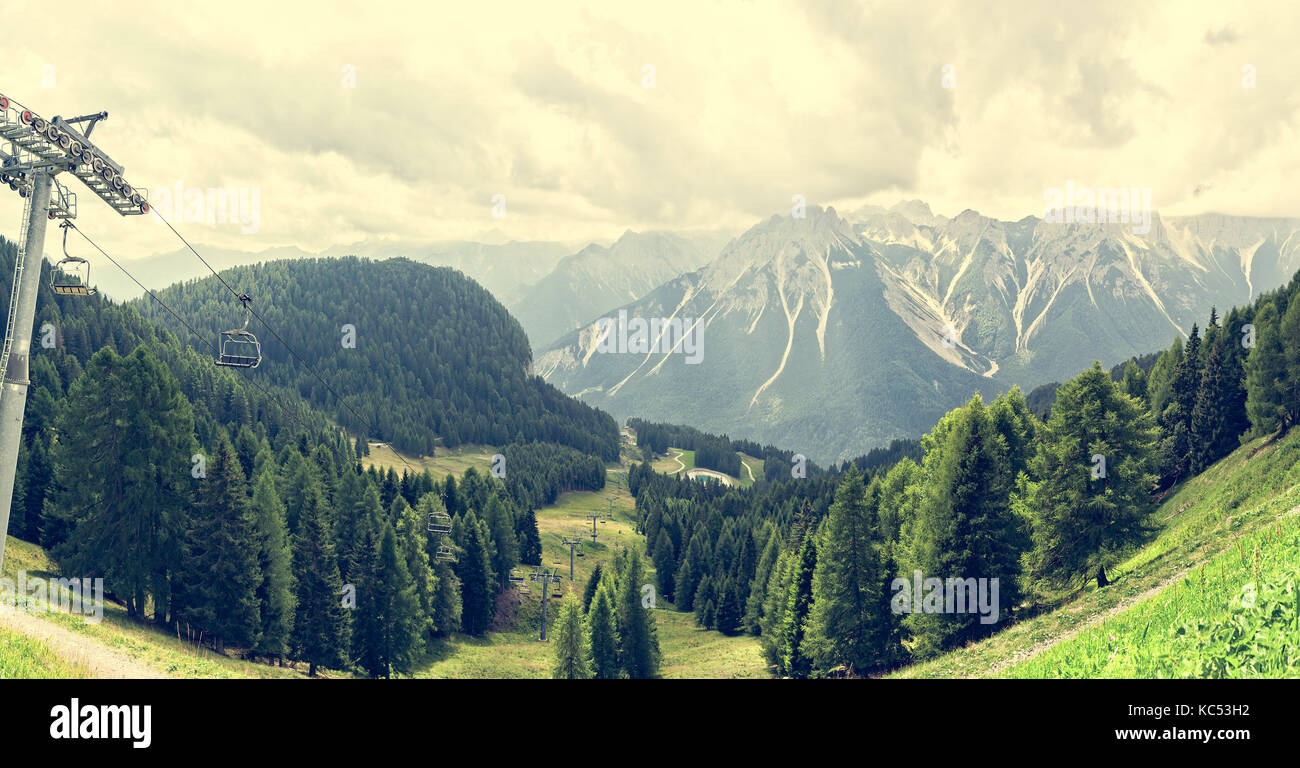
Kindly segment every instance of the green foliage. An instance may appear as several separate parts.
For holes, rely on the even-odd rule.
[[[1115,564],[1124,548],[1142,542],[1150,532],[1151,491],[1155,479],[1153,449],[1157,432],[1139,403],[1125,393],[1097,365],[1059,388],[1057,401],[1045,426],[1035,462],[1035,476],[1041,479],[1032,499],[1034,549],[1029,559],[1033,579],[1060,586],[1078,578],[1097,578],[1099,585],[1107,583],[1106,569]],[[1104,462],[1104,476],[1097,476],[1102,466],[1095,458],[1099,455]]]
[[[328,529],[327,512],[318,488],[310,485],[293,543],[292,553],[296,600],[295,613],[291,646],[295,658],[309,663],[309,674],[314,675],[318,666],[337,668],[343,664],[350,641],[349,615],[343,604],[343,584],[340,577],[333,541]]]
[[[589,639],[580,604],[576,596],[570,595],[562,602],[553,632],[554,657],[551,677],[558,679],[585,679],[592,676],[588,661],[589,651]]]
[[[255,644],[261,621],[258,592],[264,578],[259,561],[260,550],[255,519],[246,497],[244,473],[227,438],[222,433],[200,486],[186,538],[182,584],[176,588],[181,592],[179,615],[194,628],[214,637],[219,651],[228,643],[244,649]]]
[[[274,386],[301,393],[310,403],[327,410],[352,433],[381,439],[409,452],[432,456],[435,446],[455,447],[465,443],[504,445],[515,440],[554,442],[613,461],[618,455],[617,425],[611,417],[561,393],[530,373],[531,349],[523,329],[486,290],[454,269],[431,267],[403,259],[376,262],[351,257],[270,262],[225,270],[224,281],[252,294],[259,315],[294,347],[295,356],[271,333],[261,337],[263,364],[251,374]],[[237,308],[225,287],[213,277],[159,291],[160,298],[196,327],[233,326]],[[146,298],[133,304],[147,317],[161,323],[174,322],[155,304]],[[353,324],[358,331],[355,349],[340,345],[342,324]],[[306,359],[343,399],[342,405],[298,359]]]

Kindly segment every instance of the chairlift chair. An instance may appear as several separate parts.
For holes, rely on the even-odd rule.
[[[251,316],[251,311],[248,305],[252,298],[242,293],[239,298],[243,306],[245,318],[242,328],[225,331],[220,333],[218,364],[222,366],[252,369],[258,367],[262,359],[259,343],[255,335],[248,331],[247,327]]]
[[[90,267],[89,262],[83,258],[72,256],[67,252],[67,234],[71,224],[65,221],[60,226],[63,230],[63,246],[64,258],[57,262],[51,272],[50,289],[57,295],[88,296],[94,295],[96,291],[89,285]]]
[[[444,513],[431,513],[428,523],[428,531],[433,533],[442,534],[449,534],[452,530],[450,514]]]
[[[445,544],[440,546],[436,554],[436,559],[440,561],[449,562],[456,562],[456,556],[454,550]]]

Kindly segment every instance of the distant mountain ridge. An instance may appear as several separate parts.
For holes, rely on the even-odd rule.
[[[914,437],[975,391],[991,394],[1017,383],[1024,388],[1073,375],[1097,358],[1107,364],[1167,346],[1171,337],[1206,317],[1212,304],[1223,310],[1286,281],[1300,266],[1300,221],[1213,215],[1163,219],[1153,212],[1150,231],[1138,236],[1128,224],[1055,224],[1033,217],[1006,223],[969,210],[951,218],[935,215],[919,200],[888,208],[867,207],[841,218],[833,209],[808,208],[806,219],[775,215],[735,239],[709,265],[670,280],[624,308],[631,317],[698,317],[706,359],[693,367],[671,354],[623,355],[598,353],[595,322],[568,334],[538,356],[535,369],[561,388],[621,417],[633,415],[782,444],[823,461],[846,459],[898,437]]]

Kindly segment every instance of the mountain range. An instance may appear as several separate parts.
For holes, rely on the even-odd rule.
[[[936,215],[921,201],[909,201],[890,208],[867,207],[842,217],[832,209],[809,208],[805,217],[772,216],[734,240],[707,266],[674,278],[604,316],[685,321],[704,353],[696,365],[688,361],[684,345],[654,344],[609,349],[606,321],[594,317],[537,355],[535,369],[558,387],[622,418],[635,415],[780,444],[822,461],[849,458],[894,438],[917,436],[949,409],[978,392],[988,395],[1019,384],[1024,389],[1073,375],[1096,359],[1108,364],[1163,347],[1209,315],[1211,305],[1223,310],[1286,281],[1300,266],[1300,220],[1247,218],[1214,214],[1166,219],[1152,212],[1150,229],[1139,235],[1130,224],[1051,223],[1035,217],[1005,222],[968,210],[952,218]]]

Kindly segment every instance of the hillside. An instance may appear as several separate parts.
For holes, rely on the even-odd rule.
[[[452,268],[435,268],[402,259],[374,262],[355,258],[289,260],[236,268],[223,272],[224,282],[253,297],[253,309],[266,323],[253,319],[249,327],[261,341],[263,364],[246,375],[272,385],[292,388],[314,405],[327,410],[347,429],[416,453],[431,454],[436,446],[454,448],[465,443],[501,444],[539,440],[563,444],[610,460],[617,455],[617,429],[611,417],[571,399],[531,374],[531,350],[522,328],[485,289]],[[241,325],[239,306],[222,282],[210,277],[161,290],[158,296],[197,328],[223,330]],[[146,298],[132,303],[145,317],[163,324],[169,319],[165,311]]]
[[[1300,431],[1274,442],[1262,438],[1250,442],[1180,488],[1154,512],[1161,527],[1153,542],[1131,553],[1120,566],[1113,584],[1101,591],[1092,586],[1079,593],[1063,594],[1042,614],[1023,621],[987,639],[895,673],[898,677],[1113,677],[1300,676],[1300,603],[1296,603],[1296,565],[1300,560]],[[1254,593],[1270,613],[1262,616],[1243,609],[1242,595]]]

